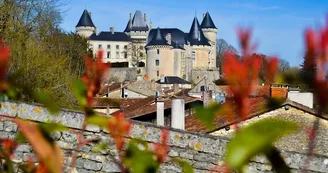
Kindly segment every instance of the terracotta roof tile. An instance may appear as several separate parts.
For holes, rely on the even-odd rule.
[[[196,119],[194,115],[189,115],[191,116],[187,116],[185,120],[185,129],[188,131],[192,132],[205,133],[210,131],[200,122]],[[250,98],[250,117],[257,115],[263,110],[261,105],[264,105],[266,101],[265,97],[261,97],[263,96],[259,97],[254,97]],[[218,113],[215,117],[214,121],[215,129],[219,129],[231,123],[228,120],[228,115],[222,113]],[[229,100],[228,98],[225,104],[230,104],[230,105],[234,106],[233,101],[231,98]],[[238,117],[237,112],[234,112],[234,113],[233,117]]]
[[[93,102],[92,104],[94,108],[108,107],[106,106],[109,105],[111,109],[112,108],[114,107],[117,108],[123,107],[128,107],[133,105],[139,102],[145,100],[141,98],[123,98],[119,99],[115,98],[110,98],[103,97],[99,98],[94,98]]]
[[[252,118],[267,112],[274,110],[275,109],[263,107],[267,101],[266,97],[260,96],[262,97],[258,97],[250,98],[250,111],[248,119]],[[205,133],[212,132],[206,128],[203,124],[196,119],[194,115],[191,115],[186,117],[185,122],[185,128],[187,131],[201,133]],[[320,116],[316,115],[316,111],[315,110],[303,105],[293,101],[287,99],[284,103],[279,106],[280,107],[287,105],[288,105],[301,110],[324,119],[328,120],[328,115],[324,114]],[[228,116],[224,114],[217,114],[214,121],[215,127],[214,131],[215,130],[221,129],[228,125],[230,125],[235,123],[237,122],[230,122],[226,120],[228,120]],[[228,99],[226,103],[231,104],[233,104],[231,97],[230,99]],[[237,114],[235,111],[235,116],[237,116]]]
[[[139,102],[134,105],[130,106],[125,109],[124,110],[124,114],[126,118],[134,118],[153,113],[157,111],[156,105],[155,102],[155,97],[149,97]],[[185,104],[197,101],[200,101],[200,99],[195,97],[185,96],[184,95]],[[171,108],[171,99],[168,99],[164,100],[164,109],[168,109]]]

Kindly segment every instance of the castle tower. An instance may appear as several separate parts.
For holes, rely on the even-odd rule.
[[[204,14],[203,20],[201,24],[201,27],[203,32],[205,36],[209,41],[210,45],[211,43],[210,59],[209,68],[216,68],[216,50],[217,40],[216,42],[217,36],[217,29],[214,23],[211,18],[210,14],[207,12],[208,13]]]
[[[189,32],[189,40],[188,40],[191,46],[191,56],[193,61],[192,64],[192,68],[195,69],[209,69],[210,61],[209,52],[210,54],[211,49],[211,45],[208,40],[205,36],[200,26],[197,18],[195,17],[192,24],[191,28]]]
[[[173,47],[169,45],[167,41],[162,34],[160,28],[157,28],[155,33],[149,42],[146,46],[147,55],[146,62],[146,73],[149,75],[150,79],[157,80],[158,78],[159,80],[161,75],[168,76],[174,76],[174,63],[173,53],[172,49]]]
[[[85,9],[77,25],[76,26],[76,33],[85,37],[90,37],[96,30],[96,28],[92,21],[91,17],[91,13],[90,13]]]
[[[147,24],[147,21],[146,12],[143,16],[140,10],[137,10],[132,19],[132,15],[130,12],[129,20],[126,27],[124,31],[127,35],[129,35],[132,40],[134,39],[138,40],[142,39],[141,40],[145,41],[147,37],[149,30],[149,28]]]

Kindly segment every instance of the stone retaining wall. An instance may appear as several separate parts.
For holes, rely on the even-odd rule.
[[[63,150],[66,156],[65,161],[65,165],[69,165],[72,159],[68,157],[75,146],[77,137],[75,133],[80,130],[84,117],[82,112],[63,110],[56,116],[51,116],[45,108],[39,105],[28,104],[15,102],[6,102],[1,103],[0,114],[0,138],[13,138],[17,132],[17,126],[11,122],[15,116],[37,122],[47,122],[52,121],[59,122],[71,129],[69,131],[61,132],[56,132],[53,136],[57,143]],[[215,137],[207,135],[194,134],[179,130],[174,129],[170,129],[170,135],[169,140],[170,150],[169,155],[171,158],[178,157],[185,159],[192,164],[196,172],[202,173],[207,172],[215,166],[223,163],[224,157],[225,147],[228,141],[225,137]],[[78,156],[75,172],[84,173],[107,172],[119,172],[118,168],[112,160],[112,156],[117,157],[117,152],[115,148],[114,143],[106,131],[96,127],[89,126],[84,134],[86,138],[93,139],[110,142],[110,147],[104,151],[96,153],[92,151],[93,146],[89,144],[82,147]],[[130,135],[131,138],[140,138],[150,143],[158,142],[160,138],[160,127],[151,124],[138,122],[133,122],[133,128]],[[299,172],[307,155],[295,152],[282,151],[283,156],[294,172]],[[272,168],[266,159],[260,156],[253,159],[248,168],[249,172],[272,172]],[[308,169],[312,172],[328,172],[328,158],[323,156],[316,155],[313,159]],[[27,144],[23,144],[16,149],[15,162],[22,162],[31,157],[35,159],[32,148]],[[160,166],[161,172],[181,172],[181,169],[173,163],[168,162]]]

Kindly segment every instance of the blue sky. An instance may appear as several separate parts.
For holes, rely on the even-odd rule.
[[[302,61],[302,57],[304,48],[303,35],[305,28],[309,27],[316,28],[324,24],[325,18],[328,13],[328,0],[313,0],[311,1],[299,0],[201,0],[103,0],[70,0],[63,8],[64,12],[63,20],[61,27],[67,31],[74,31],[77,23],[84,9],[92,12],[92,17],[94,24],[98,27],[98,31],[107,31],[112,25],[118,31],[123,31],[129,18],[129,13],[133,13],[137,10],[147,13],[148,23],[150,18],[153,23],[153,27],[176,27],[188,33],[195,14],[201,23],[202,15],[208,10],[212,18],[218,29],[218,38],[222,38],[238,49],[239,47],[236,35],[236,28],[241,27],[251,27],[253,30],[253,40],[257,45],[257,52],[269,55],[275,55],[290,62],[291,65],[298,66]]]

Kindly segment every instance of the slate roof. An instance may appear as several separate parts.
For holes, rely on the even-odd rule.
[[[165,76],[164,78],[164,82],[161,82],[161,80],[157,80],[156,83],[163,84],[191,84],[191,83],[183,79],[176,76]]]
[[[159,28],[156,29],[156,34],[152,36],[154,37],[151,38],[151,41],[146,45],[149,46],[161,45],[166,46],[164,45],[168,46],[170,44],[168,44],[166,39],[164,37],[161,32],[161,29]]]
[[[78,23],[76,26],[77,27],[84,26],[88,26],[95,27],[95,26],[92,21],[92,20],[87,10],[85,9],[82,14]]]
[[[190,31],[188,35],[188,38],[191,45],[201,45],[212,46],[208,43],[208,39],[205,37],[203,32],[200,26],[197,18],[195,17],[193,21],[192,26],[191,25]]]
[[[212,19],[209,13],[207,12],[205,15],[205,16],[201,24],[201,28],[210,28],[217,29],[213,21],[212,20]]]
[[[149,29],[148,25],[146,23],[142,14],[140,10],[137,10],[134,15],[134,16],[132,20],[132,24],[130,27],[130,20],[129,20],[127,25],[124,31],[124,32],[135,31],[148,31]]]
[[[160,28],[161,34],[165,37],[169,32],[171,35],[171,46],[173,46],[173,48],[178,48],[183,49],[184,45],[187,44],[187,40],[185,36],[186,36],[184,32],[176,28]],[[153,29],[151,30],[150,31],[147,40],[147,45],[151,40],[152,42],[152,39],[157,32],[157,29]]]
[[[90,36],[89,39],[89,40],[106,41],[125,41],[127,42],[131,41],[130,37],[126,34],[123,32],[114,32],[114,34],[113,34],[110,32],[104,32],[104,31],[97,34],[95,33]]]

